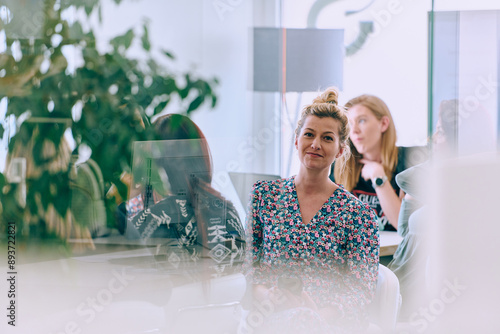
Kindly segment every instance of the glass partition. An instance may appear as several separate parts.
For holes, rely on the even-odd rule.
[[[428,289],[429,297],[424,305],[436,319],[427,317],[419,310],[414,310],[413,325],[416,330],[431,333],[454,332],[493,332],[499,329],[497,321],[498,308],[495,302],[500,296],[497,286],[500,270],[494,254],[490,255],[488,244],[494,244],[499,232],[496,188],[500,185],[499,171],[500,127],[499,81],[500,49],[500,4],[496,1],[462,1],[434,0],[434,13],[429,14],[430,37],[429,64],[429,135],[432,139],[433,163],[426,183],[429,208],[428,223],[425,232],[429,242],[424,251],[429,256],[428,267]],[[453,300],[440,297],[449,292]],[[475,305],[481,305],[480,311]]]
[[[486,5],[480,2],[472,8],[464,2],[451,3],[444,1],[436,1],[436,10],[433,17],[433,32],[432,37],[433,48],[430,56],[431,66],[431,75],[429,85],[432,92],[430,96],[431,102],[429,136],[435,135],[434,140],[438,148],[448,145],[451,154],[461,156],[489,152],[494,152],[498,149],[499,135],[499,91],[498,87],[499,59],[499,6]]]

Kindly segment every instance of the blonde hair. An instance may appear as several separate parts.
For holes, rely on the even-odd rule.
[[[339,158],[340,164],[337,164],[342,172],[345,166],[344,161],[346,161],[350,154],[349,145],[347,145],[349,133],[349,125],[347,115],[344,107],[338,105],[338,90],[334,87],[330,87],[313,100],[312,104],[305,106],[302,111],[295,132],[296,137],[298,137],[301,131],[307,117],[310,116],[315,116],[321,118],[331,117],[339,122],[339,144],[343,151],[342,156],[344,159]]]
[[[389,181],[391,181],[393,172],[395,171],[398,161],[398,149],[396,145],[397,136],[394,121],[387,105],[379,98],[375,96],[366,94],[354,98],[347,102],[345,106],[347,110],[356,105],[361,105],[369,109],[379,121],[385,116],[389,119],[389,124],[387,129],[382,133],[381,144],[381,162]],[[352,191],[357,184],[361,173],[362,165],[359,161],[362,157],[349,139],[349,146],[352,153],[350,157],[342,157],[338,160],[342,160],[342,166],[335,166],[334,175],[336,182],[343,184],[348,191]],[[343,173],[346,166],[347,168],[347,173]]]

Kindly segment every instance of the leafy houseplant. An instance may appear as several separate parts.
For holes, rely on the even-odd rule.
[[[110,41],[111,50],[103,52],[96,49],[96,37],[93,28],[83,29],[84,21],[95,15],[101,16],[100,0],[74,1],[45,0],[34,3],[43,3],[43,20],[40,25],[40,31],[36,37],[16,34],[16,14],[9,10],[9,3],[4,6],[0,32],[5,34],[4,52],[0,54],[0,99],[6,98],[7,104],[6,118],[15,119],[17,131],[9,140],[9,155],[18,152],[20,147],[24,149],[24,155],[30,159],[36,173],[27,173],[25,203],[19,198],[20,184],[10,183],[6,175],[0,174],[1,231],[6,231],[7,221],[15,221],[18,226],[18,238],[29,238],[67,240],[69,226],[54,227],[48,217],[58,216],[64,220],[71,216],[71,190],[69,186],[71,160],[60,158],[65,135],[69,128],[76,147],[72,154],[78,154],[81,147],[88,146],[91,150],[91,157],[99,166],[102,172],[106,192],[114,184],[121,198],[127,198],[127,187],[120,179],[121,172],[130,170],[132,142],[140,140],[153,140],[154,135],[148,126],[152,117],[160,113],[174,100],[180,113],[190,114],[207,102],[213,109],[217,100],[213,88],[218,84],[216,79],[203,80],[190,73],[174,73],[158,63],[152,56],[147,24],[143,24],[141,33],[137,34],[131,29]],[[106,198],[107,225],[112,227],[114,220],[113,215],[117,204],[114,198]],[[128,51],[134,41],[140,41],[143,57],[139,60],[128,56]],[[74,54],[80,54],[84,64],[71,69],[68,65],[68,49]],[[64,15],[69,10],[84,12],[83,19],[69,22]],[[163,55],[170,62],[176,61],[171,53],[163,51]],[[63,162],[62,167],[50,168],[56,158]],[[9,136],[5,122],[0,129],[0,135]],[[74,221],[75,226],[85,227],[85,222]]]

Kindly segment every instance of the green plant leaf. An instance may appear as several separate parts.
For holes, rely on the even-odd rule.
[[[143,48],[147,51],[150,51],[151,46],[149,38],[148,27],[145,23],[143,26],[143,34],[141,39]]]
[[[189,114],[194,110],[198,109],[203,102],[204,102],[205,96],[201,95],[199,95],[191,102],[186,112],[188,114]]]
[[[85,35],[82,28],[81,24],[77,21],[75,21],[72,25],[68,27],[68,37],[72,39],[81,38]]]
[[[98,17],[99,23],[102,23],[102,8],[100,5],[98,8]]]
[[[143,21],[142,31],[137,37],[134,33],[135,26],[110,41],[111,51],[104,52],[96,49],[95,27],[82,28],[85,17],[70,23],[60,15],[64,9],[74,6],[89,15],[96,15],[101,22],[103,13],[100,0],[89,0],[61,1],[60,10],[53,10],[54,0],[49,0],[47,7],[50,13],[44,16],[42,38],[36,39],[34,48],[27,42],[21,41],[22,58],[17,61],[11,55],[4,55],[1,66],[5,69],[4,78],[14,78],[29,74],[17,87],[0,87],[0,96],[8,96],[7,116],[13,115],[17,119],[27,111],[31,111],[31,117],[56,118],[70,118],[72,109],[78,101],[81,109],[80,119],[71,123],[71,132],[76,143],[75,154],[83,143],[92,149],[91,155],[101,168],[106,190],[112,182],[116,183],[123,171],[131,171],[132,142],[140,140],[152,140],[156,138],[150,123],[151,117],[165,109],[177,94],[186,113],[191,114],[200,108],[205,101],[211,101],[212,109],[218,101],[213,89],[219,82],[215,79],[198,79],[193,71],[172,73],[153,56],[148,23]],[[49,238],[58,237],[49,229],[43,212],[52,204],[59,214],[64,216],[71,205],[70,198],[63,176],[56,177],[48,170],[55,158],[46,154],[43,142],[58,148],[66,126],[61,123],[57,126],[24,122],[8,144],[9,153],[18,152],[22,149],[35,146],[30,158],[41,174],[27,177],[26,207],[22,209],[14,194],[16,186],[6,185],[0,196],[2,207],[7,209],[21,221],[28,211],[32,217],[29,223],[30,237]],[[69,73],[62,51],[62,45],[73,45],[82,51],[84,65]],[[135,38],[140,42],[142,55],[132,59],[125,51],[129,49]],[[108,223],[113,224],[116,203],[106,199]],[[58,33],[64,38],[56,48],[51,45],[51,36]],[[49,70],[43,73],[40,69],[44,57],[50,60]],[[163,49],[160,58],[165,57],[172,61],[177,58],[170,52]],[[127,187],[122,184],[119,192],[126,197]],[[151,115],[146,115],[145,110],[152,105],[154,109]],[[0,173],[0,189],[6,179]],[[14,40],[8,37],[6,43],[9,48]],[[47,109],[49,101],[53,101],[54,109]],[[60,32],[55,31],[58,24],[63,24]],[[0,126],[0,138],[6,131]],[[114,0],[117,5],[123,0]],[[68,152],[56,152],[63,155]]]
[[[53,197],[54,201],[54,207],[61,217],[65,217],[67,212],[70,207],[71,201],[71,196],[72,192],[69,186],[69,175],[67,171],[63,171],[52,175],[52,184],[57,187],[56,193]]]
[[[174,78],[170,76],[163,78],[163,88],[165,93],[169,92],[168,93],[170,94],[179,90],[176,84],[175,78]]]
[[[147,64],[150,70],[155,73],[158,72],[159,67],[156,61],[155,60],[150,58],[150,59],[147,60]]]
[[[160,102],[154,109],[154,113],[153,115],[159,114],[167,105],[170,101],[170,99],[167,100],[162,102]]]
[[[6,180],[4,175],[2,174],[4,173],[0,173],[0,191],[2,191],[2,190],[5,185]]]
[[[188,95],[192,87],[192,84],[191,79],[189,73],[187,74],[185,74],[186,86],[183,88],[178,90],[179,95],[183,101]]]
[[[32,191],[36,194],[36,193],[40,194],[40,197],[43,209],[45,212],[47,209],[49,204],[53,202],[53,197],[51,193],[50,192],[50,176],[48,171],[45,171],[39,179],[33,182],[33,187],[29,190]]]
[[[89,2],[86,2],[84,7],[85,13],[86,11],[87,16],[91,16],[90,15],[92,12],[94,8],[94,4]]]
[[[123,46],[126,51],[130,46],[134,37],[134,34],[133,29],[129,29],[124,35],[118,36],[114,38],[110,41],[110,43],[114,48],[117,53],[121,47],[119,46]]]
[[[67,192],[61,192],[59,189],[60,193],[58,196],[54,196],[54,204],[53,202],[54,207],[58,213],[61,217],[65,217],[69,208],[70,208],[71,201],[71,197],[69,193]]]
[[[165,50],[163,50],[163,54],[167,57],[172,60],[175,60],[175,56],[170,52]]]
[[[10,186],[10,188],[6,194],[1,193],[0,198],[2,201],[2,218],[7,220],[11,220],[22,222],[22,215],[24,210],[20,207],[15,195],[18,189],[16,184]],[[0,235],[1,237],[1,232]]]

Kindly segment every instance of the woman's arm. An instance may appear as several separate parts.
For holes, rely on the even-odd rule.
[[[388,181],[381,186],[375,188],[375,190],[379,199],[382,209],[390,224],[397,230],[398,226],[398,219],[401,206],[401,199],[396,193]]]
[[[398,228],[398,220],[402,197],[393,189],[389,181],[386,181],[382,186],[374,187],[382,209],[390,224],[396,229]],[[365,180],[373,180],[379,177],[381,178],[386,176],[383,166],[378,162],[362,159],[359,161],[364,164],[361,174]]]

